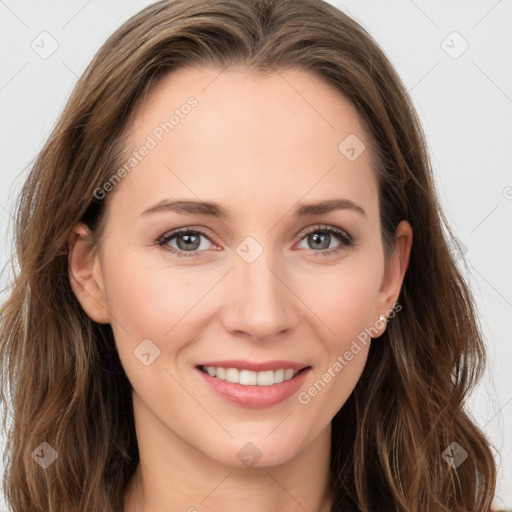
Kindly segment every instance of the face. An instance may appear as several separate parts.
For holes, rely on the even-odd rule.
[[[376,338],[386,329],[379,316],[388,315],[398,297],[408,254],[406,242],[386,267],[380,230],[377,180],[371,167],[369,141],[354,109],[334,88],[315,75],[300,71],[283,71],[262,77],[240,69],[219,71],[203,68],[180,70],[166,76],[138,110],[130,135],[127,160],[137,151],[136,164],[107,196],[109,216],[101,246],[92,254],[78,247],[74,259],[74,289],[89,315],[98,322],[111,323],[121,361],[131,383],[138,427],[151,425],[210,458],[236,467],[247,463],[243,456],[261,457],[257,465],[266,466],[284,463],[331,429],[330,422],[352,392],[364,368],[370,344],[368,327]]]

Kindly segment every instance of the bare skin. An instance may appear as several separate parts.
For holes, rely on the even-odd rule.
[[[84,226],[78,223],[69,239],[71,284],[84,309],[95,322],[111,323],[122,364],[133,386],[134,415],[141,462],[124,495],[124,512],[203,511],[329,511],[332,503],[329,475],[331,420],[350,395],[364,368],[370,344],[360,344],[360,351],[337,373],[331,367],[365,328],[378,325],[376,339],[384,332],[386,323],[379,320],[380,315],[388,316],[397,300],[408,263],[412,240],[412,227],[403,220],[397,228],[394,252],[386,267],[381,239],[377,182],[370,163],[369,142],[354,109],[336,90],[315,75],[300,71],[279,71],[263,78],[241,69],[224,70],[200,68],[176,71],[164,79],[138,110],[130,137],[130,152],[140,148],[161,122],[194,95],[198,103],[107,196],[109,217],[102,245],[89,249],[83,242]],[[201,361],[241,359],[253,361],[292,360],[311,367],[300,390],[306,393],[331,368],[331,380],[306,403],[300,403],[296,394],[270,407],[249,408],[231,403],[211,390],[195,367]],[[141,215],[143,211],[163,199],[219,202],[228,212],[226,218],[170,211]],[[160,236],[182,227],[204,231],[193,251],[199,256],[180,257],[156,242]],[[297,217],[296,206],[334,199],[346,199],[361,208],[345,208]],[[366,149],[352,162],[337,147],[351,133],[366,144]],[[133,352],[147,338],[161,351],[147,366]],[[262,456],[251,468],[236,455],[250,442]],[[248,235],[257,243],[244,248],[263,251],[249,264],[237,249]],[[321,230],[331,226],[351,235],[352,245]],[[167,241],[167,248],[187,252],[182,234]]]

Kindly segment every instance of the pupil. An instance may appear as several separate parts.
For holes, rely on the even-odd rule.
[[[316,244],[320,243],[320,247],[318,244],[316,248],[323,249],[325,249],[329,247],[329,237],[330,235],[324,233],[322,234],[316,233],[312,235],[312,237]]]
[[[177,239],[178,247],[183,250],[193,249],[197,249],[199,246],[199,241],[200,239],[198,235],[180,235]],[[183,240],[185,243],[185,245],[183,245],[179,242]],[[195,237],[195,240],[191,240],[194,239]]]

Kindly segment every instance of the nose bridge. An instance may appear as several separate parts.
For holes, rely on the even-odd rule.
[[[257,338],[275,335],[283,330],[291,327],[293,321],[291,291],[282,283],[287,281],[283,274],[283,267],[270,248],[257,247],[254,241],[248,240],[246,244],[242,242],[237,249],[238,254],[234,255],[234,268],[230,278],[229,304],[224,316],[225,327],[231,331],[244,331]]]

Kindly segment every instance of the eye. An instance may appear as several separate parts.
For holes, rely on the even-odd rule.
[[[199,229],[181,228],[161,236],[157,241],[158,245],[170,252],[180,257],[197,257],[210,248],[215,247],[206,233]],[[314,226],[306,230],[302,235],[300,243],[306,242],[309,246],[305,249],[312,249],[315,254],[331,255],[347,248],[352,247],[354,243],[352,237],[344,231],[334,226],[322,225],[324,226]],[[333,246],[332,242],[337,240],[338,244]],[[298,245],[296,245],[300,248],[305,248]]]
[[[164,248],[180,257],[187,257],[200,256],[203,251],[208,249],[208,246],[211,242],[208,236],[201,230],[193,230],[189,228],[182,228],[162,236],[158,241],[158,244]],[[202,239],[209,241],[204,244]]]
[[[301,238],[301,243],[304,242],[310,247],[304,247],[311,249],[315,252],[327,256],[349,247],[353,247],[353,239],[349,234],[342,230],[333,226],[314,226],[307,229]],[[331,244],[337,240],[338,241],[338,245]]]

